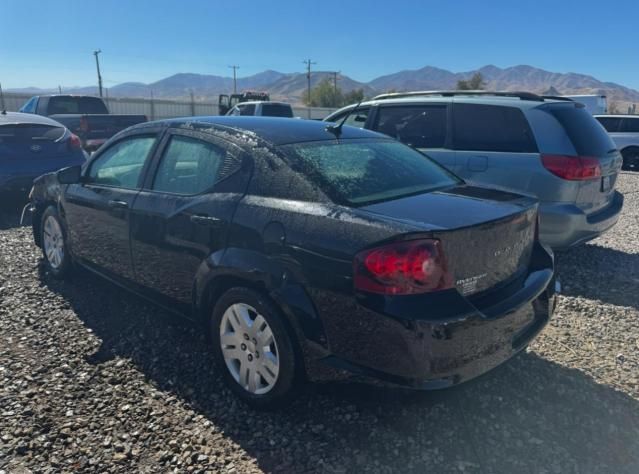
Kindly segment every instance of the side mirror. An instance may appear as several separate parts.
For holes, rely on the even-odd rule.
[[[67,167],[57,171],[56,175],[57,179],[60,184],[75,184],[81,182],[81,166],[76,164],[75,166]]]
[[[367,118],[367,116],[361,115],[356,115],[354,119],[355,122],[366,122]]]

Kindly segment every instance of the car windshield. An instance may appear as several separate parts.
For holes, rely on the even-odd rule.
[[[398,142],[387,140],[368,140],[360,140],[311,142],[286,145],[281,147],[294,169],[305,174],[335,201],[342,204],[357,206],[375,202],[395,199],[409,195],[423,193],[455,185],[461,182],[460,180],[422,154]]]

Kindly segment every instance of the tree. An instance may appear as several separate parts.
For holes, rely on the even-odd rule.
[[[344,94],[339,87],[335,88],[335,84],[329,78],[325,78],[318,85],[311,89],[310,102],[306,93],[303,97],[304,105],[315,107],[326,107],[335,108],[350,104],[359,102],[364,99],[364,93],[363,89],[356,89]]]
[[[620,110],[618,102],[612,101],[608,103],[608,108],[607,113],[610,114],[616,114],[620,113]]]
[[[459,80],[457,83],[457,90],[481,90],[485,88],[485,83],[482,76],[480,72],[476,72],[469,80]]]

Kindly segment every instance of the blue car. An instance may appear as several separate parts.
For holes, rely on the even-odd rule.
[[[31,114],[8,112],[1,112],[0,117],[0,194],[24,194],[30,190],[34,179],[43,174],[70,166],[83,164],[86,160],[87,156],[83,150],[79,138],[73,134],[61,124],[49,118]]]

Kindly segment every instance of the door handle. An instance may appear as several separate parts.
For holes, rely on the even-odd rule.
[[[213,226],[219,225],[221,220],[217,218],[204,215],[195,214],[190,216],[190,221],[198,225]]]
[[[108,206],[114,209],[124,209],[128,208],[128,203],[124,201],[116,200],[109,200],[108,202]]]

